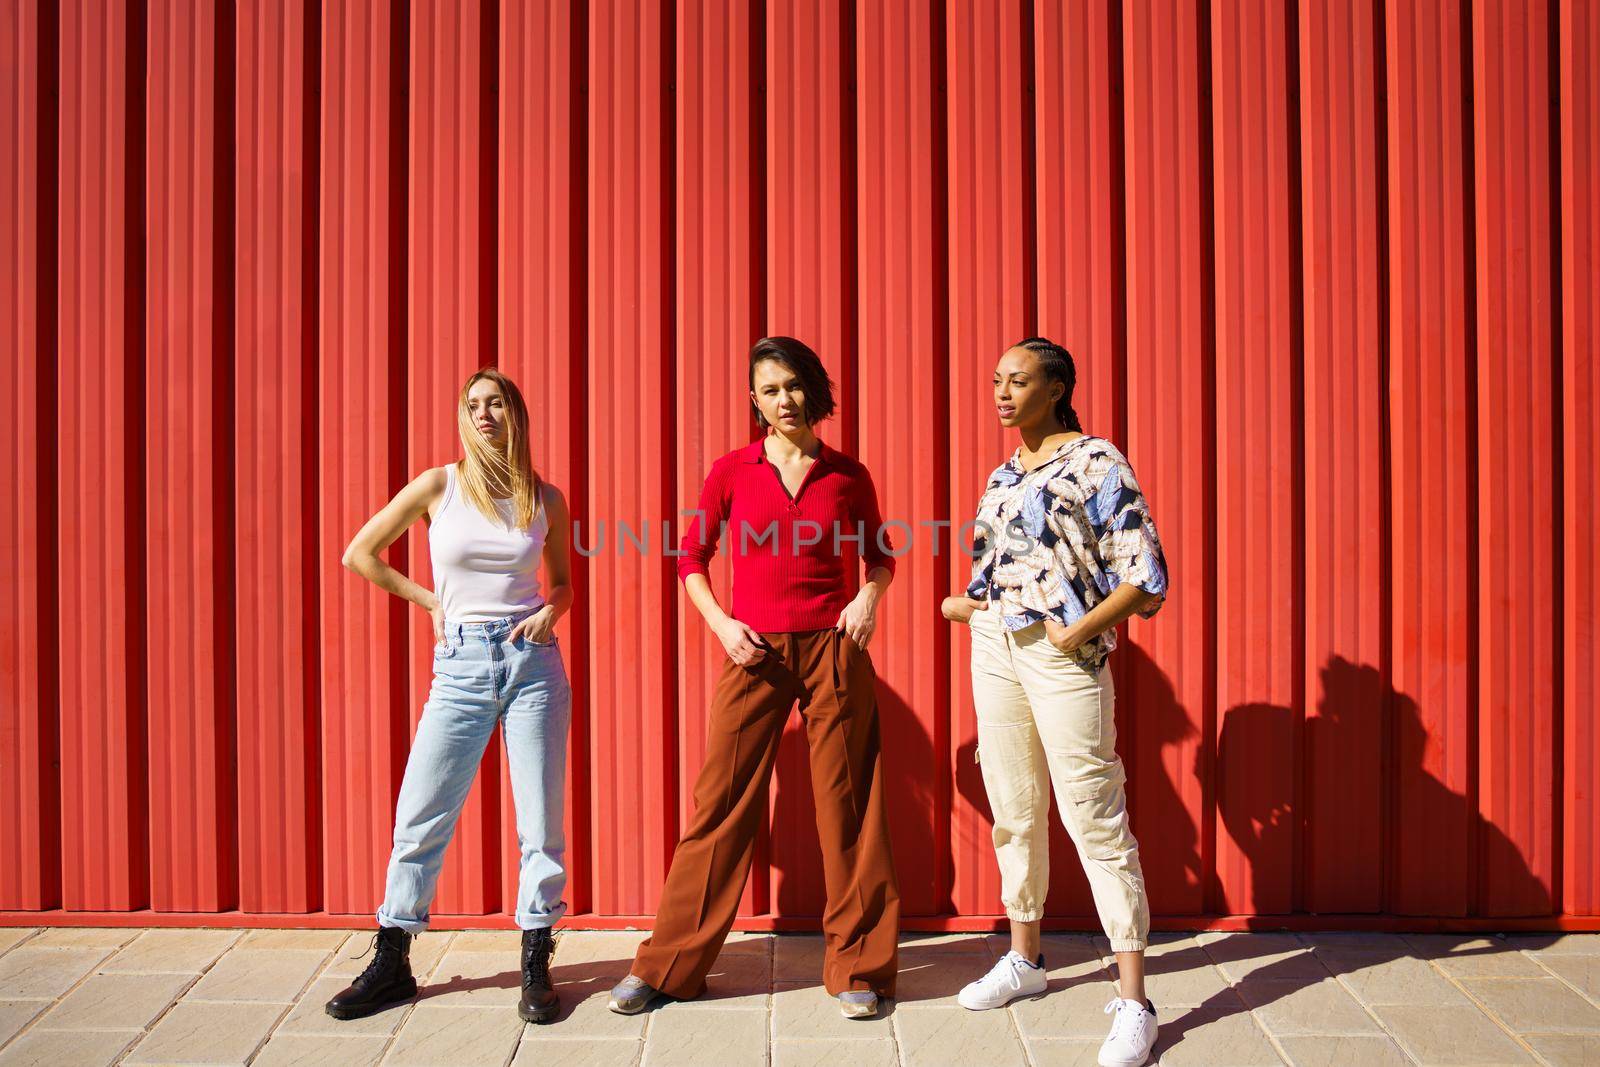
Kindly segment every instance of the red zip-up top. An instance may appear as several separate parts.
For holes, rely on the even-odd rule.
[[[863,464],[823,443],[792,499],[777,467],[766,458],[763,439],[716,459],[706,477],[697,512],[680,542],[679,578],[709,573],[708,564],[723,536],[727,537],[733,572],[731,615],[761,633],[802,632],[831,628],[858,588],[859,560],[868,568],[895,568],[894,548],[883,525],[873,482]]]

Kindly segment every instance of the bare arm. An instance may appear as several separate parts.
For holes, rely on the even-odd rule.
[[[722,643],[730,659],[740,666],[750,666],[758,662],[766,655],[768,647],[758,631],[730,615],[722,608],[705,573],[693,572],[684,576],[684,586],[692,602],[709,627]]]
[[[1129,583],[1123,583],[1085,615],[1070,626],[1064,625],[1050,618],[1044,621],[1050,641],[1063,651],[1069,652],[1092,640],[1162,598],[1162,594],[1152,594]]]
[[[548,585],[544,605],[513,628],[513,636],[519,633],[534,641],[548,644],[556,623],[571,607],[575,595],[571,580],[570,553],[570,511],[564,496],[553,484],[543,483],[543,498],[547,513],[547,532],[542,555]]]
[[[440,636],[442,620],[438,598],[432,590],[425,589],[382,559],[380,554],[414,523],[429,513],[444,493],[447,477],[444,467],[424,471],[403,488],[378,512],[361,527],[343,553],[342,565],[386,591],[421,607],[433,617],[435,636]]]

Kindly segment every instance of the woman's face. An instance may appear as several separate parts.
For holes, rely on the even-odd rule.
[[[1051,380],[1042,372],[1037,355],[1026,348],[1013,348],[1005,352],[997,366],[994,377],[994,398],[1001,425],[1007,428],[1032,426],[1052,421],[1055,405],[1064,388],[1062,383]]]
[[[805,426],[805,398],[800,380],[785,364],[775,360],[763,360],[755,366],[752,397],[768,424],[784,432],[792,432]]]
[[[505,402],[499,385],[491,379],[479,379],[470,388],[467,401],[470,418],[475,429],[492,444],[499,445],[504,443],[507,431]]]

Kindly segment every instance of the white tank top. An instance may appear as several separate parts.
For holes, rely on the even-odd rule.
[[[445,619],[457,622],[489,622],[543,606],[538,577],[538,568],[548,527],[546,512],[540,507],[528,530],[515,529],[513,503],[508,497],[494,500],[503,521],[501,525],[490,522],[459,490],[455,463],[446,466],[447,482],[442,502],[428,532],[435,590],[443,606]]]

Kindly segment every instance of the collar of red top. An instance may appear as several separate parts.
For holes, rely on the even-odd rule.
[[[757,464],[765,461],[764,444],[766,438],[764,437],[753,442],[743,450],[743,462],[750,464]],[[834,450],[823,441],[818,439],[819,450],[814,459],[815,464],[826,464],[831,460]]]

